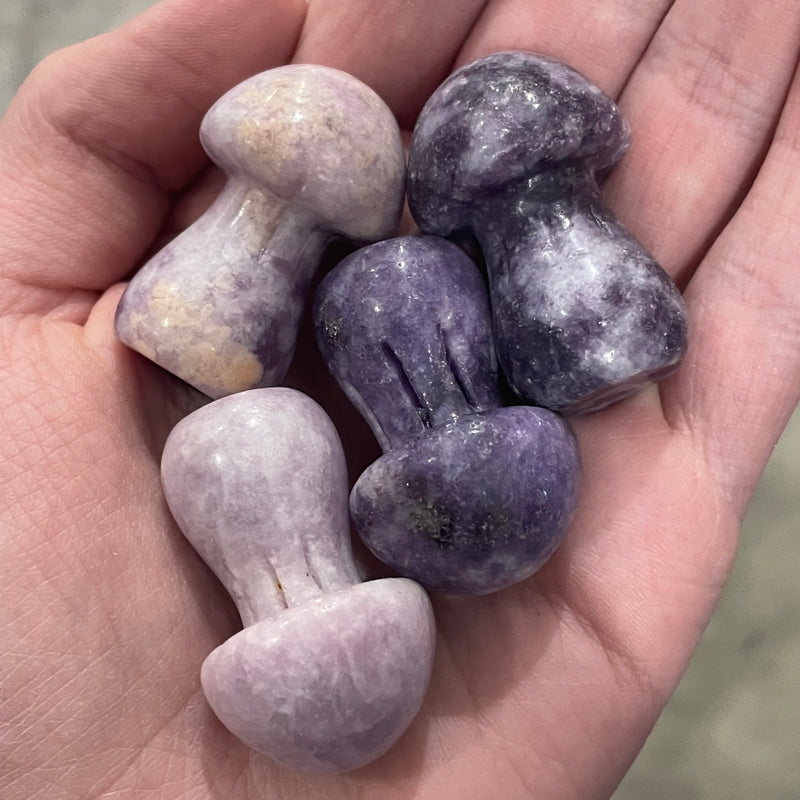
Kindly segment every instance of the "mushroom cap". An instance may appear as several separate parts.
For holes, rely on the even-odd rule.
[[[205,115],[200,130],[201,141],[211,159],[227,174],[237,177],[304,209],[322,227],[362,241],[384,238],[396,229],[403,203],[405,160],[399,128],[388,106],[365,84],[342,71],[317,65],[297,64],[271,69],[243,81],[220,98]]]
[[[511,183],[526,180],[564,164],[581,165],[590,172],[616,164],[626,150],[629,140],[629,129],[618,108],[608,96],[573,69],[545,56],[523,51],[500,52],[478,59],[455,71],[432,95],[420,113],[411,141],[408,170],[408,195],[410,210],[423,231],[445,235],[464,226],[472,203],[483,194],[494,192]]]
[[[577,442],[567,423],[559,415],[542,408],[515,406],[481,412],[432,429],[383,455],[363,472],[354,485],[350,498],[351,519],[360,537],[375,556],[398,573],[432,589],[459,594],[489,594],[531,577],[549,558],[564,538],[577,505],[581,467]]]
[[[244,743],[288,768],[312,774],[338,773],[363,766],[386,752],[408,727],[420,708],[429,683],[435,651],[435,624],[430,601],[419,584],[400,578],[387,578],[359,584],[318,598],[302,606],[285,610],[278,618],[264,620],[237,633],[212,652],[202,666],[201,681],[205,695],[220,720]]]

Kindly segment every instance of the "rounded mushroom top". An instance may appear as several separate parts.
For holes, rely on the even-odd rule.
[[[275,615],[288,606],[299,605],[324,590],[341,588],[359,580],[352,559],[348,531],[346,466],[341,444],[332,422],[317,403],[294,389],[274,387],[239,392],[207,404],[181,420],[171,431],[164,448],[161,465],[162,483],[167,503],[180,529],[226,587],[236,603],[245,624]]]
[[[500,404],[488,292],[479,270],[463,251],[448,240],[432,236],[403,236],[372,244],[349,255],[329,273],[319,286],[313,311],[318,347],[330,371],[367,421],[385,451],[431,428]]]
[[[420,114],[411,141],[408,170],[408,195],[410,208],[418,224],[427,232],[446,234],[465,225],[464,212],[477,197],[568,164],[592,171],[610,166],[621,158],[629,142],[629,129],[616,104],[598,88],[572,68],[542,55],[521,51],[496,53],[479,59],[455,71],[432,95]]]
[[[323,227],[353,238],[367,241],[386,237],[394,231],[402,210],[405,170],[404,152],[399,129],[390,109],[373,90],[355,78],[338,70],[317,65],[297,64],[272,69],[245,80],[223,95],[204,116],[200,132],[201,142],[212,160],[228,174],[254,184],[305,210]]]

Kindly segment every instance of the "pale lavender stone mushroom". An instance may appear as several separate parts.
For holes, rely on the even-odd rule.
[[[394,232],[402,209],[405,160],[399,129],[389,109],[373,91],[353,77],[335,69],[312,65],[289,65],[253,76],[230,90],[207,112],[200,129],[201,142],[212,159],[229,177],[219,197],[202,217],[158,253],[135,275],[120,302],[116,319],[116,333],[123,342],[210,396],[218,397],[246,389],[277,384],[285,373],[293,353],[306,290],[327,241],[338,235],[362,242],[382,239]]]
[[[420,114],[409,148],[408,197],[411,212],[422,231],[446,236],[468,230],[478,239],[487,263],[499,360],[514,391],[528,402],[572,413],[593,411],[631,394],[648,382],[658,380],[676,369],[686,349],[687,327],[685,308],[680,293],[662,268],[604,207],[594,175],[617,162],[628,147],[628,126],[612,101],[577,72],[559,62],[528,52],[506,52],[483,57],[454,72],[434,93]]]
[[[524,406],[501,408],[487,292],[479,271],[459,248],[441,237],[401,237],[365,247],[344,259],[321,283],[315,300],[314,321],[320,350],[329,369],[372,428],[385,453],[362,473],[351,492],[350,507],[355,528],[372,553],[399,573],[432,588],[453,593],[483,594],[497,591],[532,576],[548,560],[563,539],[577,504],[580,464],[576,441],[565,420],[549,410]]]
[[[289,768],[310,773],[342,772],[363,765],[383,754],[407,728],[421,706],[432,668],[435,632],[430,600],[419,584],[397,577],[360,583],[350,551],[346,472],[340,441],[330,420],[316,403],[295,390],[279,388],[249,390],[214,402],[186,417],[171,431],[162,458],[162,481],[168,504],[180,528],[232,595],[246,628],[215,649],[202,665],[201,680],[206,697],[221,721],[244,743]]]

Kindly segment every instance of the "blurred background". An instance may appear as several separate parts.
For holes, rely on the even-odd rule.
[[[743,526],[741,547],[734,572],[689,669],[630,772],[612,798],[618,800],[800,800],[800,591],[797,576],[800,558],[800,412],[790,422],[769,463]],[[51,51],[108,30],[154,4],[154,0],[0,0],[0,114],[34,65]]]

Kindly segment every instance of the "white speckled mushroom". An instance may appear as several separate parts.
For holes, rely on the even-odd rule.
[[[246,744],[289,768],[312,773],[340,772],[361,766],[383,754],[407,728],[421,706],[432,668],[435,633],[432,610],[426,592],[415,582],[398,577],[360,583],[351,557],[344,455],[334,426],[317,403],[292,389],[266,388],[239,393],[204,406],[180,422],[169,436],[162,459],[162,480],[166,499],[180,528],[232,595],[246,627],[210,653],[202,666],[201,681],[207,699],[221,721]]]
[[[255,75],[230,90],[209,110],[201,126],[201,140],[210,157],[229,176],[224,190],[204,215],[157,254],[133,277],[117,310],[116,331],[120,340],[213,398],[255,387],[273,385],[281,380],[292,358],[306,291],[326,243],[337,234],[361,242],[383,239],[395,230],[403,206],[404,156],[399,130],[390,110],[368,86],[341,71],[314,65],[290,65]]]
[[[687,314],[680,292],[665,271],[604,206],[595,175],[613,166],[624,154],[629,138],[628,127],[617,106],[592,83],[566,65],[536,53],[513,51],[490,54],[458,69],[436,90],[420,113],[410,145],[407,189],[410,210],[421,230],[443,236],[469,231],[479,242],[487,263],[497,355],[510,386],[525,402],[572,414],[596,411],[675,371],[687,348]]]

